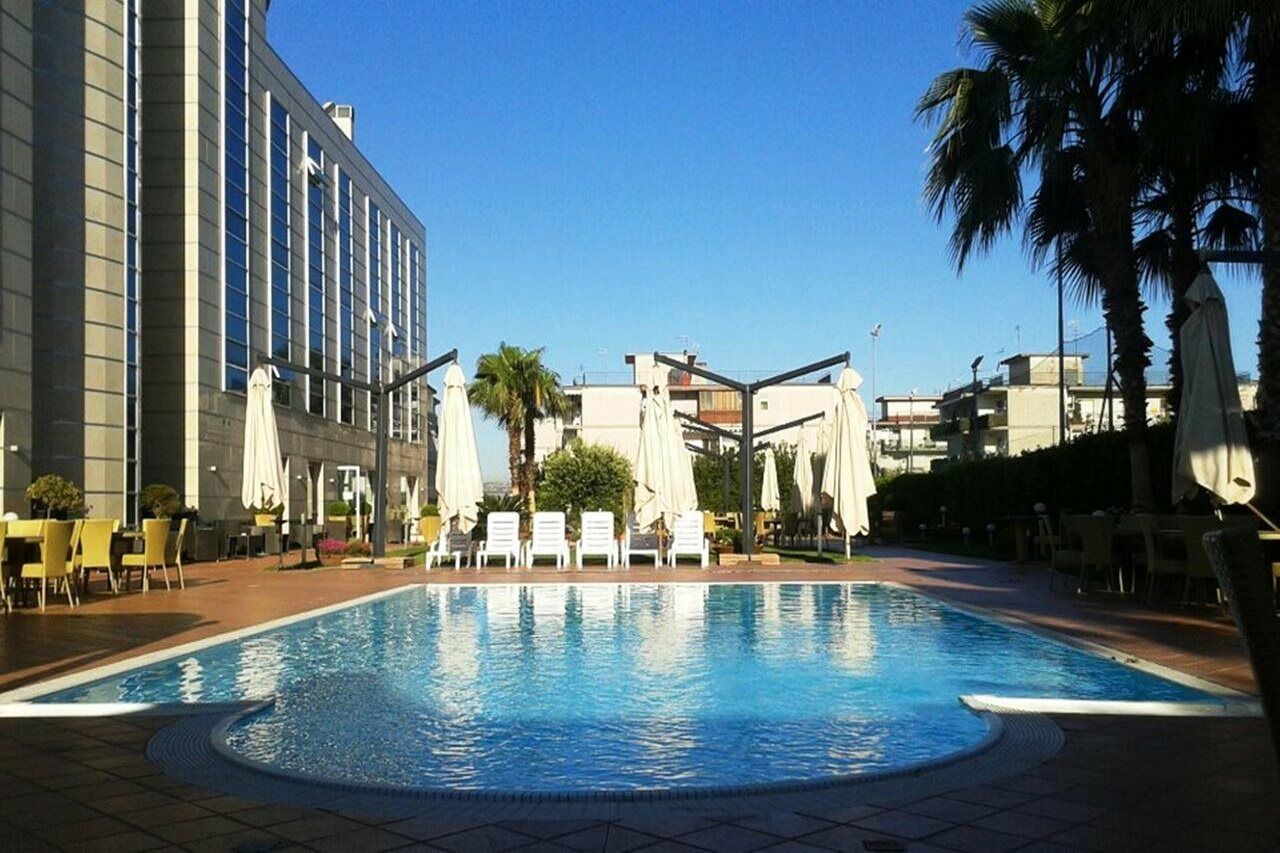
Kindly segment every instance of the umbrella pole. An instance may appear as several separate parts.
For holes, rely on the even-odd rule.
[[[1244,505],[1252,512],[1273,531],[1280,531],[1280,527],[1252,504],[1246,502]]]

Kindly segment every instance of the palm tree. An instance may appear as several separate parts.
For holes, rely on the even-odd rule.
[[[1133,203],[1140,186],[1141,138],[1125,68],[1133,66],[1122,27],[1091,11],[1094,7],[1032,0],[993,0],[970,10],[964,17],[968,37],[986,60],[982,67],[953,69],[936,78],[918,103],[917,116],[937,124],[923,196],[940,220],[949,210],[955,215],[950,247],[959,270],[975,249],[983,252],[1021,220],[1033,259],[1040,261],[1051,246],[1064,245],[1063,257],[1086,287],[1095,287],[1114,337],[1130,454],[1133,503],[1144,508],[1153,505],[1147,437],[1145,368],[1150,364],[1134,247]],[[1022,185],[1023,173],[1040,178],[1028,208]]]
[[[536,422],[542,418],[563,415],[567,410],[567,401],[559,387],[559,376],[542,363],[542,349],[528,350],[502,342],[495,353],[484,354],[478,359],[475,378],[470,391],[472,401],[486,414],[506,429],[508,437],[508,461],[512,493],[517,494],[527,503],[531,500],[534,480],[534,437]]]
[[[1136,245],[1139,267],[1145,281],[1162,291],[1171,303],[1166,322],[1171,338],[1169,407],[1178,412],[1182,382],[1180,331],[1191,310],[1183,298],[1202,267],[1196,250],[1205,246],[1234,249],[1254,246],[1258,222],[1247,209],[1253,196],[1251,159],[1252,117],[1246,99],[1223,86],[1225,70],[1222,52],[1202,39],[1161,37],[1147,42],[1152,47],[1137,74],[1147,81],[1143,117],[1147,145],[1143,193],[1137,207],[1137,221],[1149,231]]]
[[[1259,334],[1259,384],[1257,406],[1262,435],[1276,457],[1280,460],[1280,4],[1272,0],[1103,0],[1109,14],[1140,28],[1155,28],[1179,37],[1191,36],[1215,42],[1227,62],[1235,62],[1244,79],[1241,89],[1248,99],[1255,133],[1251,140],[1257,184],[1256,195],[1265,259],[1262,265],[1262,301]]]

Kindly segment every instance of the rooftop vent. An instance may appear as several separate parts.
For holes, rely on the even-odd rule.
[[[325,110],[339,128],[350,140],[354,141],[355,108],[351,105],[336,104],[332,102],[328,102],[323,105]]]

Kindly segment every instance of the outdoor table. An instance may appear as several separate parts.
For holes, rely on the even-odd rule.
[[[1016,515],[997,518],[997,521],[1011,523],[1013,527],[1015,554],[1014,564],[1022,564],[1028,562],[1029,554],[1028,540],[1029,524],[1038,522],[1040,516],[1032,515]]]

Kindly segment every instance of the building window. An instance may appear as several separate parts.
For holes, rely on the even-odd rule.
[[[326,183],[324,153],[315,139],[307,139],[307,163],[308,181],[307,188],[308,316],[308,366],[315,370],[325,370],[326,309],[325,302],[325,187]],[[308,376],[308,412],[316,415],[325,416],[326,381]]]
[[[410,353],[416,364],[420,360],[425,357],[425,297],[420,250],[416,244],[409,243],[409,278],[408,282],[410,301]],[[409,391],[409,440],[416,443],[421,441],[421,380],[411,384]]]
[[[369,311],[367,319],[368,329],[368,381],[373,383],[381,380],[381,309],[382,305],[381,294],[382,261],[381,238],[382,220],[377,206],[369,201],[366,212],[367,274],[368,289],[367,300]],[[369,430],[376,430],[378,422],[378,400],[376,395],[369,393]]]
[[[125,82],[126,127],[125,174],[126,194],[125,341],[126,360],[125,365],[125,522],[134,523],[139,518],[138,497],[140,477],[139,316],[140,283],[139,268],[140,246],[140,224],[139,201],[141,187],[139,166],[140,92],[139,72],[140,62],[140,0],[128,0],[126,7]]]
[[[270,103],[269,186],[270,226],[270,327],[272,356],[287,361],[292,360],[291,339],[292,273],[291,266],[292,250],[290,165],[291,161],[290,116],[279,102],[273,99]],[[273,392],[277,403],[287,406],[291,403],[291,371],[281,370],[279,380],[273,383]]]
[[[248,20],[245,0],[224,0],[223,41],[223,85],[224,179],[223,183],[224,247],[224,388],[243,393],[247,388],[249,362],[248,231],[248,51],[247,40]]]
[[[398,227],[391,221],[388,228],[388,239],[391,312],[391,347],[393,376],[397,378],[401,373],[404,359],[407,352],[404,321],[404,286],[403,278],[404,254],[402,236]],[[391,410],[389,418],[389,431],[392,438],[403,438],[404,404],[404,395],[402,391],[395,391],[390,396]]]
[[[338,169],[338,203],[339,307],[339,343],[340,375],[345,378],[354,378],[354,361],[355,357],[354,334],[353,245],[352,222],[352,183],[349,175]],[[340,388],[340,407],[339,416],[342,423],[353,425],[355,421],[354,400],[354,389],[343,384]]]

